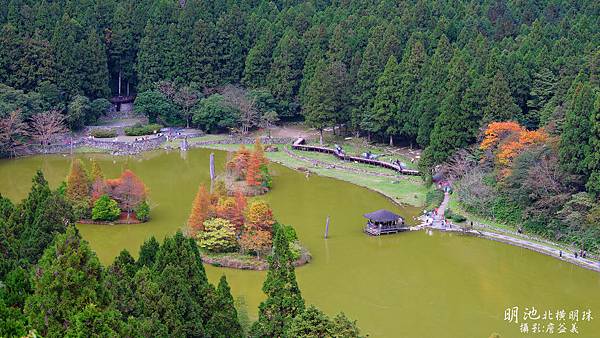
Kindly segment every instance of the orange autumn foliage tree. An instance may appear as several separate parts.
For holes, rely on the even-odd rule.
[[[538,130],[530,131],[525,130],[519,133],[517,141],[510,141],[505,143],[500,146],[497,155],[497,159],[500,164],[505,165],[509,165],[515,157],[521,153],[524,149],[532,145],[545,143],[549,137],[547,133],[542,129]]]
[[[82,202],[89,201],[90,184],[89,179],[84,167],[83,162],[79,159],[75,159],[71,164],[70,172],[67,177],[66,184],[66,195],[68,199],[74,202]]]
[[[490,123],[484,132],[484,137],[480,145],[480,149],[484,150],[493,149],[503,140],[511,135],[518,134],[525,130],[525,129],[516,122],[509,121],[507,122],[496,122]]]
[[[211,198],[210,194],[206,189],[204,185],[200,185],[200,186],[193,202],[191,212],[187,222],[188,226],[192,232],[200,231],[204,229],[203,222],[208,219],[211,207]]]
[[[144,183],[131,170],[128,169],[123,172],[118,180],[118,183],[112,193],[112,197],[119,202],[120,207],[127,212],[127,218],[129,219],[131,212],[141,203],[146,200],[147,189]]]
[[[239,243],[240,247],[243,252],[256,252],[258,257],[260,258],[261,253],[265,253],[271,248],[272,244],[272,236],[269,231],[261,230],[246,226],[243,233],[240,238]]]
[[[94,160],[92,160],[91,175],[92,186],[91,187],[91,199],[93,203],[104,194],[108,194],[109,190],[104,178],[104,175],[98,163]]]
[[[236,179],[241,179],[245,177],[247,168],[251,157],[251,152],[242,144],[239,149],[235,153],[232,159],[228,162],[226,166],[229,172],[233,173],[236,177]]]
[[[250,186],[257,186],[261,185],[261,180],[262,176],[260,170],[261,164],[262,166],[261,160],[259,156],[257,156],[256,152],[253,152],[250,159],[246,172],[246,183]]]
[[[254,201],[248,208],[246,212],[246,225],[253,228],[271,232],[272,231],[272,227],[275,222],[272,210],[266,202],[262,201]]]
[[[531,146],[546,143],[549,139],[548,133],[543,129],[529,131],[515,122],[495,122],[489,124],[487,129],[484,132],[484,137],[479,147],[482,150],[487,150],[494,153],[497,163],[503,167],[500,168],[501,176],[507,176],[510,172],[510,167],[514,159],[526,149]]]
[[[236,199],[233,197],[227,197],[220,199],[216,208],[216,213],[218,218],[222,218],[228,220],[236,227],[236,231],[240,231],[244,223],[244,218],[243,209],[239,209]]]
[[[261,166],[268,164],[268,161],[264,153],[264,148],[259,138],[257,138],[254,145],[254,151],[249,151],[243,144],[240,148],[228,162],[226,168],[234,176],[236,180],[240,180],[245,179],[247,184],[255,187],[261,185],[263,177],[261,171]]]

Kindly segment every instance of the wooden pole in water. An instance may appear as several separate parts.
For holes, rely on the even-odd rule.
[[[330,216],[327,216],[326,223],[325,234],[324,238],[326,239],[328,238],[328,234],[330,221]]]
[[[210,175],[211,181],[214,181],[215,177],[214,160],[214,153],[211,153],[210,156]]]

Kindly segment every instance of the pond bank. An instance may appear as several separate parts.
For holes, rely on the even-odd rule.
[[[268,263],[266,259],[237,253],[209,254],[202,252],[201,255],[202,261],[207,264],[217,267],[221,267],[245,270],[254,270],[263,271],[268,269]],[[293,262],[293,266],[298,267],[306,264],[311,261],[312,257],[308,251],[304,247],[299,258]]]
[[[575,257],[573,248],[563,248],[560,244],[548,241],[547,244],[523,234],[515,234],[487,225],[474,223],[474,229],[469,229],[463,228],[440,222],[444,217],[444,213],[449,203],[450,195],[445,192],[443,201],[438,209],[439,215],[435,215],[432,223],[425,222],[419,226],[422,228],[440,231],[460,233],[496,241],[515,246],[531,250],[593,271],[600,272],[600,264],[599,260],[577,257]],[[491,229],[496,231],[487,231],[484,229]]]

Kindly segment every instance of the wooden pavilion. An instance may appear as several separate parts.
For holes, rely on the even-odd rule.
[[[381,209],[377,211],[362,215],[369,220],[368,221],[364,229],[365,233],[370,235],[377,236],[385,234],[395,233],[408,230],[409,228],[405,226],[404,219],[400,216],[389,211]]]

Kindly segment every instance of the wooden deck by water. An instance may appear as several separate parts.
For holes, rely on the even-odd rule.
[[[299,138],[292,144],[292,148],[296,150],[307,151],[311,151],[331,154],[343,161],[349,161],[372,165],[381,167],[389,169],[397,172],[401,174],[406,175],[419,176],[420,172],[417,170],[401,168],[400,166],[392,163],[373,159],[367,159],[362,157],[352,156],[346,154],[335,149],[320,146],[316,146],[306,145],[306,142],[304,138]]]

